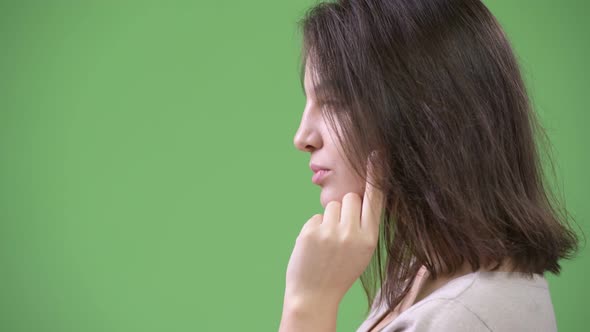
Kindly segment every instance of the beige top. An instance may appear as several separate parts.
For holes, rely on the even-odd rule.
[[[397,310],[402,312],[378,332],[399,332],[450,331],[462,332],[493,331],[529,331],[534,332],[557,331],[556,321],[547,281],[542,274],[534,274],[532,280],[523,273],[499,271],[479,271],[469,273],[451,280],[424,298],[404,308],[403,303]],[[367,332],[386,311],[385,303],[380,307],[373,306],[366,320],[358,327],[357,332]]]

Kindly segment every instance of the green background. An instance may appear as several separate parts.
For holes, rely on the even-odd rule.
[[[299,229],[313,214],[322,212],[319,187],[310,183],[309,156],[295,149],[293,140],[305,103],[298,76],[300,35],[295,23],[315,1],[94,1],[0,1],[0,331],[277,331],[281,315],[285,269]],[[588,5],[583,1],[486,1],[507,31],[520,60],[536,108],[554,144],[559,188],[583,231],[590,235],[588,188],[589,147],[587,99],[590,55]],[[590,254],[585,248],[575,260],[564,263],[562,276],[548,275],[559,328],[563,331],[588,331]],[[364,319],[365,297],[358,281],[342,301],[338,318],[338,331],[354,331]]]

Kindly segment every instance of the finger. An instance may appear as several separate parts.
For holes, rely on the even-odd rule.
[[[361,207],[362,199],[357,193],[351,192],[345,195],[342,200],[341,215],[341,223],[343,227],[353,228],[357,229],[360,228],[360,223],[356,221],[360,220],[361,212]]]
[[[326,206],[324,213],[324,217],[322,222],[322,226],[337,226],[340,221],[341,203],[337,201],[330,201]]]
[[[322,222],[323,218],[323,214],[314,214],[303,226],[301,232],[303,232],[308,229],[318,227]]]
[[[361,219],[361,228],[366,230],[371,234],[378,235],[381,213],[384,206],[384,194],[372,185],[375,181],[374,176],[374,164],[376,157],[375,151],[369,157],[367,163],[367,178],[363,200],[362,204]]]

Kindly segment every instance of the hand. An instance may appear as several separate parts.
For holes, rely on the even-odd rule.
[[[312,302],[328,306],[338,306],[347,291],[351,288],[355,281],[368,266],[376,248],[378,237],[382,210],[384,206],[384,195],[367,181],[362,201],[358,194],[351,192],[343,196],[342,203],[335,201],[331,201],[326,205],[324,214],[316,214],[305,223],[297,239],[287,267],[285,300],[290,299],[297,302],[304,302],[308,304]],[[367,164],[367,177],[373,182],[372,177],[370,157]]]

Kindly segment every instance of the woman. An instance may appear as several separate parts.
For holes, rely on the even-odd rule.
[[[320,3],[308,11],[302,22],[303,31],[302,76],[307,101],[294,143],[298,149],[310,153],[313,182],[322,187],[320,200],[325,212],[314,216],[303,226],[288,264],[281,331],[335,331],[338,305],[358,276],[367,295],[369,314],[357,331],[556,331],[555,316],[544,271],[560,274],[560,259],[572,258],[577,249],[577,234],[569,227],[567,210],[559,208],[544,180],[536,139],[546,139],[532,108],[515,56],[501,26],[481,1],[473,0],[343,0],[332,3]]]

